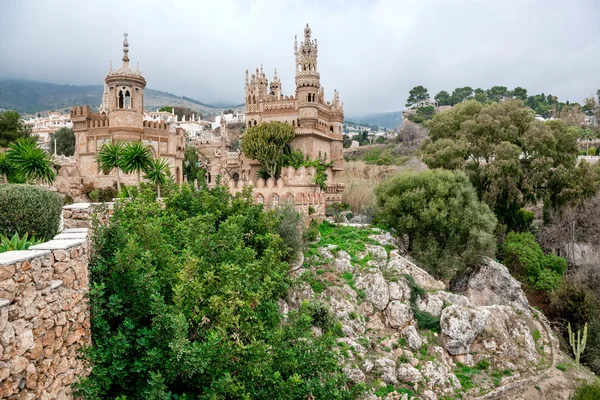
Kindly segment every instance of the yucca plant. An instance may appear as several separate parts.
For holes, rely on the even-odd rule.
[[[116,141],[113,143],[107,143],[103,144],[97,156],[97,161],[100,169],[106,174],[115,169],[116,173],[117,189],[120,192],[121,188],[120,176],[119,172],[121,160],[124,152],[125,144],[121,141]]]
[[[0,152],[0,179],[2,179],[3,183],[8,183],[8,178],[11,174],[14,169],[12,165],[9,161],[7,156],[6,153]]]
[[[20,138],[10,144],[7,153],[7,160],[14,168],[18,172],[22,173],[27,181],[35,180],[39,180],[43,182],[52,183],[55,178],[55,173],[52,168],[51,159],[48,153],[38,147],[36,143],[30,138]]]
[[[137,176],[137,187],[140,188],[141,177],[140,176],[141,172],[146,170],[152,160],[152,153],[150,147],[139,141],[133,141],[135,142],[130,142],[125,145],[120,161],[120,168],[127,173],[136,172]]]
[[[20,238],[18,233],[15,233],[10,239],[4,235],[0,235],[0,253],[16,250],[27,250],[30,246],[41,243],[43,241],[37,239],[33,236],[29,238],[27,232]]]
[[[155,158],[150,161],[150,163],[146,169],[146,173],[145,178],[151,182],[156,185],[158,198],[162,197],[161,196],[161,185],[163,185],[172,178],[172,176],[170,168],[170,164],[167,159],[161,158]]]

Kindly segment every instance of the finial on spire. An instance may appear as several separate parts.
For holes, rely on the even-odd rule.
[[[129,53],[128,46],[129,46],[128,43],[127,38],[128,34],[124,32],[123,49],[124,55],[122,60],[123,60],[124,65],[128,65],[128,64],[130,60],[128,56],[128,51]]]
[[[277,74],[277,70],[275,67],[274,72],[274,80],[277,80],[278,78]]]
[[[297,52],[297,35],[295,35],[294,47],[294,51]]]
[[[306,27],[304,31],[305,35],[306,40],[307,39],[310,39],[311,35],[311,30],[307,22]]]
[[[113,69],[112,65],[112,61],[110,61],[109,66],[109,73],[112,73]]]
[[[139,66],[139,62],[137,62],[137,68],[136,69],[137,73],[140,73]]]

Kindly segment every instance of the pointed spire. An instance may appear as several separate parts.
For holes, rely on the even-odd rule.
[[[248,69],[246,69],[245,74],[245,81],[247,86],[249,81],[249,77],[248,73],[249,75]]]
[[[273,80],[276,81],[278,80],[277,70],[275,67],[274,72],[274,76]]]
[[[295,35],[294,47],[294,51],[297,52],[298,47],[297,46],[297,35]]]
[[[109,73],[112,73],[113,69],[112,65],[112,61],[110,61],[109,66]]]
[[[305,35],[305,39],[310,40],[311,34],[311,30],[308,24],[307,22],[306,27],[304,31]]]
[[[122,59],[124,64],[124,65],[128,65],[128,64],[130,60],[128,56],[129,48],[128,50],[129,44],[128,46],[127,38],[128,34],[126,32],[124,35],[123,45],[123,49],[124,55]]]
[[[137,73],[140,73],[139,66],[139,62],[137,62],[137,68],[136,69]]]

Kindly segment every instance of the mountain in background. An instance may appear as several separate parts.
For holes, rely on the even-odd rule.
[[[375,113],[361,116],[347,116],[344,118],[348,121],[381,127],[384,128],[393,129],[400,128],[402,124],[402,111],[397,111],[393,112]]]
[[[68,112],[71,107],[77,105],[89,105],[95,111],[100,105],[103,92],[103,85],[84,86],[62,85],[43,82],[20,80],[5,80],[0,82],[0,109],[15,110],[24,115],[51,111]],[[186,107],[197,111],[206,116],[210,114],[217,114],[226,109],[243,107],[245,105],[223,105],[213,106],[185,96],[177,96],[171,93],[147,88],[144,94],[144,103],[146,111],[154,111],[164,106],[175,106]]]

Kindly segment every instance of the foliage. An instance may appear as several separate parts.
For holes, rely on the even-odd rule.
[[[53,238],[58,232],[63,203],[61,196],[42,187],[27,185],[0,184],[0,234],[11,237],[16,233],[23,235],[27,234],[45,240]]]
[[[501,254],[505,264],[512,273],[524,279],[536,289],[542,291],[549,293],[558,287],[567,268],[567,264],[564,258],[551,254],[545,255],[534,237],[531,233],[522,233],[510,232],[507,236],[501,250]]]
[[[275,218],[276,223],[274,227],[274,232],[278,234],[283,240],[286,243],[288,251],[283,256],[284,259],[288,261],[294,259],[303,248],[302,230],[302,219],[300,214],[296,209],[294,203],[291,201],[286,201],[271,210]]]
[[[204,176],[204,170],[200,167],[199,163],[200,159],[197,149],[193,146],[189,145],[191,146],[187,146],[184,154],[183,169],[183,174],[187,179],[188,183],[193,183],[197,179],[199,183],[203,182]]]
[[[316,241],[319,237],[319,221],[315,219],[311,219],[308,228],[304,231],[303,235],[303,239],[308,242],[312,242]]]
[[[14,166],[10,163],[7,156],[5,152],[0,152],[0,179],[3,183],[7,183],[12,180],[15,170]]]
[[[164,158],[152,158],[148,164],[145,171],[146,172],[145,179],[146,179],[156,186],[157,194],[158,198],[162,197],[161,196],[161,185],[165,185],[168,181],[172,180],[171,168],[170,164],[168,160]]]
[[[410,295],[409,302],[419,329],[430,330],[436,332],[440,332],[440,317],[437,317],[425,311],[421,311],[417,305],[418,300],[426,297],[426,292],[414,279],[411,275],[405,273],[404,277],[405,277],[410,289]]]
[[[262,123],[247,130],[242,137],[241,151],[248,157],[258,161],[269,177],[277,178],[282,166],[283,155],[285,147],[291,142],[295,135],[295,128],[290,125],[275,121]]]
[[[587,333],[588,327],[587,322],[584,326],[583,330],[583,334],[581,330],[577,330],[577,335],[571,330],[571,326],[569,322],[568,327],[569,343],[575,357],[576,364],[579,365],[581,355],[585,350],[587,339]]]
[[[122,165],[122,158],[124,153],[125,143],[121,141],[117,141],[113,142],[107,142],[102,145],[97,155],[97,160],[100,170],[105,174],[110,173],[113,169],[116,171],[117,185],[117,190],[120,191],[121,187],[119,171]]]
[[[27,250],[30,246],[41,243],[43,241],[35,239],[35,236],[28,237],[27,231],[21,238],[17,232],[10,239],[5,236],[0,234],[0,253],[17,250]]]
[[[487,206],[478,200],[474,189],[464,174],[441,170],[432,170],[420,172],[402,172],[381,183],[376,189],[378,209],[378,219],[396,232],[405,243],[407,250],[427,271],[438,278],[451,279],[461,270],[480,261],[483,256],[493,257],[495,250],[495,241],[493,233],[496,225],[496,219]]]
[[[429,96],[428,92],[426,88],[420,85],[415,87],[409,91],[409,96],[405,105],[407,107],[412,107],[422,101],[428,100]]]
[[[77,394],[87,399],[98,399],[124,397],[128,399],[164,398],[169,399],[306,399],[312,394],[313,398],[348,399],[356,398],[355,390],[346,388],[347,380],[338,364],[334,331],[326,309],[306,303],[283,319],[277,304],[278,299],[286,294],[288,265],[281,259],[288,251],[286,244],[274,231],[277,221],[274,214],[263,212],[262,205],[252,204],[250,190],[232,197],[224,186],[196,191],[185,185],[168,197],[164,207],[154,201],[154,193],[142,193],[132,200],[117,205],[109,225],[95,228],[93,257],[90,264],[90,300],[93,343],[84,353],[92,368],[91,373],[77,385]],[[317,323],[324,328],[322,336],[316,337],[309,328]]]
[[[516,223],[514,219],[520,208],[539,199],[546,199],[550,206],[557,207],[580,194],[587,193],[576,180],[577,132],[559,120],[542,122],[535,119],[535,115],[519,100],[507,100],[500,103],[482,104],[476,101],[466,101],[446,111],[436,114],[428,124],[430,137],[423,147],[425,163],[431,168],[461,169],[466,172],[481,198],[493,209],[500,222],[512,229]]]
[[[434,98],[435,100],[438,104],[438,106],[442,106],[451,105],[451,98],[450,94],[446,91],[443,90],[436,94]]]
[[[132,141],[134,142],[129,142],[124,146],[119,162],[119,167],[126,173],[131,173],[136,172],[137,176],[138,188],[140,185],[140,173],[148,168],[153,159],[150,147],[140,141]]]
[[[55,139],[56,141],[56,154],[60,155],[71,156],[75,155],[75,146],[76,140],[75,135],[72,128],[63,127],[54,133],[50,139],[50,153],[53,154],[55,153]]]
[[[50,156],[42,149],[38,147],[35,141],[31,138],[19,138],[10,144],[7,153],[7,160],[12,166],[16,172],[22,174],[27,181],[38,180],[42,182],[52,183],[56,175],[52,167]]]
[[[31,128],[24,123],[19,113],[15,111],[8,110],[0,113],[0,148],[6,148],[11,143],[20,138],[26,138],[31,136]]]
[[[421,107],[417,108],[416,113],[420,116],[424,118],[424,120],[428,120],[432,118],[435,114],[435,110],[434,106],[429,106]]]
[[[596,400],[600,398],[600,383],[597,381],[592,383],[584,383],[577,388],[575,392],[571,398],[571,400]]]
[[[312,159],[300,151],[292,148],[289,145],[285,147],[281,163],[281,167],[286,167],[291,166],[296,169],[303,167],[307,168],[311,167],[315,167],[315,175],[313,183],[319,186],[323,190],[325,190],[328,176],[325,170],[332,167],[333,163],[326,160],[327,155],[322,155],[319,151],[319,155],[317,159]],[[281,173],[278,170],[278,175]]]

